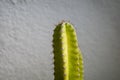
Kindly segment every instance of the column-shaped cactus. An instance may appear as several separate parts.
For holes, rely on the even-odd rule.
[[[74,25],[72,25],[68,22],[63,22],[59,24],[58,24],[54,30],[53,39],[53,45],[54,61],[54,80],[83,80],[83,61],[81,52],[78,46],[77,38],[75,30],[73,26]]]

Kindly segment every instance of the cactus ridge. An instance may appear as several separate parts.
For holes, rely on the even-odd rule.
[[[73,26],[68,22],[63,22],[59,24],[58,24],[54,30],[53,39],[53,45],[54,61],[54,80],[83,80],[83,61],[81,52],[78,46],[77,38],[75,30]]]

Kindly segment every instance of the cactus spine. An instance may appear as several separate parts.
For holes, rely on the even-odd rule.
[[[63,23],[58,24],[54,30],[53,39],[53,45],[54,61],[54,80],[83,80],[83,61],[81,52],[78,46],[77,38],[76,33],[72,25],[68,22],[61,22]]]

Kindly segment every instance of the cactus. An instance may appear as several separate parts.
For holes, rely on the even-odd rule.
[[[68,22],[61,22],[63,23],[59,23],[54,30],[53,39],[53,46],[54,62],[54,80],[83,80],[83,61],[81,52],[78,46],[77,38],[75,30],[73,26],[74,25],[72,25]]]

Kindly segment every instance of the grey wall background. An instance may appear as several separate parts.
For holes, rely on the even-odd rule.
[[[78,37],[79,44],[82,52],[83,53],[85,70],[85,80],[120,80],[120,0],[0,0],[0,80],[53,80],[54,78],[53,73],[52,56],[53,58],[52,51],[52,40],[53,28],[54,30],[56,24],[62,20],[68,20],[75,26]]]

